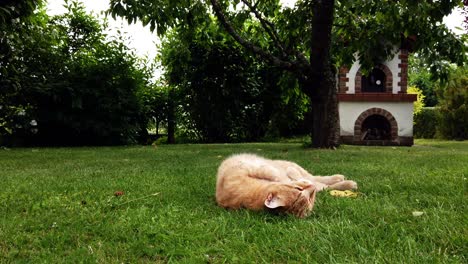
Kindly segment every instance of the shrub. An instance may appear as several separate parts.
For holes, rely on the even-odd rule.
[[[94,17],[85,13],[83,5],[70,1],[67,5],[69,12],[61,16],[49,17],[44,10],[38,10],[29,21],[13,25],[0,31],[0,51],[4,51],[0,56],[0,145],[106,145],[134,143],[142,138],[146,129],[146,121],[137,92],[149,83],[143,71],[137,65],[137,60],[133,54],[123,43],[121,39],[109,40],[105,39],[104,26]]]
[[[440,109],[438,133],[441,137],[448,139],[454,139],[459,140],[468,139],[468,67],[458,67],[450,76],[447,86],[443,91],[442,98],[440,105]]]
[[[435,138],[436,134],[437,124],[437,108],[433,107],[423,107],[418,114],[414,116],[414,137],[419,138]]]
[[[418,101],[414,102],[414,114],[415,116],[419,114],[422,110],[425,105],[424,102],[425,97],[422,91],[422,90],[415,86],[410,86],[407,91],[409,95],[410,94],[416,94],[417,96],[417,100]]]
[[[414,86],[419,88],[425,96],[424,100],[425,106],[430,107],[435,107],[438,103],[438,97],[436,91],[438,87],[438,82],[432,78],[431,73],[423,61],[423,59],[416,54],[413,53],[410,57],[410,63],[411,67],[409,67],[408,72],[408,78],[409,86]]]
[[[153,146],[165,144],[168,144],[168,137],[166,136],[161,136],[152,143]]]

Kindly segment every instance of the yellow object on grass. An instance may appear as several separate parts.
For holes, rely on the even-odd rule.
[[[340,197],[350,197],[354,198],[358,196],[358,194],[359,193],[348,190],[343,191],[335,190],[331,190],[330,193],[330,195]]]

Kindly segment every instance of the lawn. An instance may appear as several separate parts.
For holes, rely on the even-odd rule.
[[[154,262],[216,263],[468,263],[468,214],[467,210],[468,142],[417,141],[414,147],[380,147],[344,146],[337,150],[307,150],[299,143],[278,143],[110,147],[14,149],[0,149],[0,262],[47,263],[68,262],[131,263]],[[339,198],[323,192],[318,195],[314,213],[305,219],[245,211],[228,211],[216,206],[214,198],[216,169],[222,160],[232,153],[251,152],[271,158],[295,161],[313,173],[320,175],[340,173],[358,182],[361,195],[357,198]],[[423,212],[422,216],[413,216],[414,211]],[[114,195],[120,190],[124,195]]]

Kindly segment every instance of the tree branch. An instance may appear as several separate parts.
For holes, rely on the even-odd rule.
[[[241,0],[250,10],[256,17],[261,23],[262,27],[264,28],[267,33],[272,39],[278,48],[282,53],[284,57],[289,56],[287,55],[292,55],[289,50],[285,50],[277,33],[276,32],[274,24],[267,20],[263,18],[263,17],[258,11],[256,7],[259,2],[254,6],[248,1],[246,0]],[[299,64],[303,65],[307,65],[308,63],[306,58],[302,53],[298,51],[293,51],[295,52],[291,52],[297,57]]]
[[[296,72],[302,70],[304,66],[302,62],[292,61],[286,61],[275,56],[268,52],[267,52],[260,47],[246,40],[239,35],[231,24],[227,19],[220,6],[218,0],[210,0],[214,11],[218,19],[223,26],[230,35],[240,44],[245,48],[256,54],[269,61],[274,65],[289,71]]]
[[[281,52],[284,58],[288,55],[283,46],[281,43],[280,39],[276,32],[273,24],[269,21],[263,18],[263,17],[258,11],[256,8],[256,4],[254,7],[249,1],[245,0],[240,0],[249,8],[250,12],[254,13],[255,17],[259,20],[261,24],[264,29],[274,42],[277,47]]]

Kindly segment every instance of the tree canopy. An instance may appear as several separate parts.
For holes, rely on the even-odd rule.
[[[333,45],[333,55],[335,63],[349,63],[354,59],[353,54],[358,51],[362,63],[370,65],[376,61],[391,56],[395,52],[394,47],[402,45],[409,48],[414,52],[424,53],[429,57],[442,61],[446,60],[461,64],[467,59],[463,51],[466,45],[461,38],[451,33],[442,22],[443,17],[451,13],[454,8],[463,6],[462,0],[423,1],[412,0],[398,1],[312,1],[298,0],[294,8],[282,8],[279,0],[261,1],[242,0],[232,1],[199,1],[177,0],[173,1],[129,0],[111,0],[111,14],[125,17],[130,23],[139,19],[145,24],[150,24],[152,29],[160,36],[165,35],[168,29],[173,28],[190,30],[192,25],[206,21],[212,13],[220,13],[219,19],[222,24],[224,19],[228,24],[227,32],[234,31],[233,37],[255,52],[288,69],[293,64],[305,63],[303,55],[310,55],[310,46],[314,42],[321,41],[312,39],[310,34],[313,29],[311,23],[314,16],[313,7],[322,2],[334,2]],[[436,69],[441,69],[435,64]]]
[[[11,0],[3,0],[0,4],[0,24],[6,25],[10,25],[16,22],[20,22],[18,20],[24,19],[30,16],[36,8],[42,4],[43,0],[25,0],[21,1]]]

